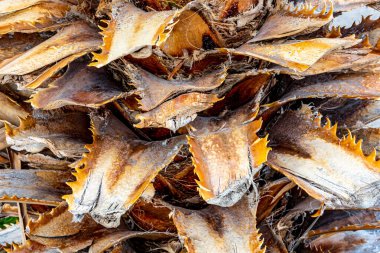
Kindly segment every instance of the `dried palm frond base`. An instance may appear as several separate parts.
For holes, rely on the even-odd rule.
[[[87,252],[138,253],[142,252],[195,253],[285,253],[289,252],[380,253],[380,25],[379,0],[76,0],[0,0],[0,252]],[[338,19],[354,19],[354,13],[369,9],[378,16],[363,17],[361,21],[345,27],[335,25]]]

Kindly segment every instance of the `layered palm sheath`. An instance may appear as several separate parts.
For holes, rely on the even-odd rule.
[[[283,253],[292,252],[377,253],[380,249],[380,121],[380,0],[314,0],[308,1],[262,0],[0,0],[0,252],[99,252],[238,253]],[[357,11],[375,13],[350,25],[340,26],[339,20],[354,19]]]

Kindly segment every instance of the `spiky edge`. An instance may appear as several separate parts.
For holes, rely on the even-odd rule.
[[[265,138],[260,138],[255,134],[260,130],[262,123],[262,118],[249,123],[248,130],[248,141],[252,143],[249,144],[250,149],[250,153],[254,160],[254,164],[252,165],[255,168],[259,167],[262,164],[267,161],[268,154],[271,148],[267,147],[268,142],[268,134]],[[206,179],[204,174],[201,169],[202,163],[195,157],[200,157],[201,152],[195,140],[197,138],[187,135],[187,139],[189,144],[189,150],[192,155],[192,163],[194,167],[194,173],[198,176],[199,180],[195,180],[198,186],[198,191],[201,197],[206,201],[217,197],[211,190],[207,188],[206,183]]]
[[[27,226],[28,228],[28,233],[29,233],[33,234],[33,231],[40,226],[45,225],[50,222],[53,218],[57,217],[62,214],[67,210],[67,206],[66,205],[60,204],[49,212],[44,213],[39,215],[38,219],[36,220],[29,219]]]
[[[100,20],[107,25],[105,27],[99,26],[97,26],[101,29],[100,36],[101,34],[103,39],[103,43],[100,47],[101,52],[100,53],[96,53],[92,52],[93,56],[93,62],[90,63],[89,66],[93,66],[98,68],[102,67],[108,63],[108,57],[113,41],[113,34],[115,33],[116,27],[116,20],[112,18],[110,19],[112,20]]]
[[[333,6],[333,1],[329,0],[328,1],[329,9],[327,12],[327,3],[325,2],[324,1],[322,9],[319,13],[315,13],[319,6],[320,5],[312,6],[312,3],[308,3],[299,5],[298,4],[294,10],[291,10],[292,5],[288,5],[282,8],[287,15],[297,17],[316,18],[326,20],[332,19],[334,7]]]
[[[91,120],[90,132],[91,131],[92,132],[93,142],[92,144],[86,144],[84,147],[90,152],[86,153],[82,153],[82,159],[78,161],[73,163],[72,166],[74,166],[75,172],[71,173],[75,176],[76,180],[77,181],[70,182],[66,182],[67,185],[72,189],[72,193],[67,195],[63,195],[62,198],[63,199],[68,203],[69,207],[69,211],[73,210],[75,204],[74,199],[75,201],[75,196],[74,196],[77,192],[81,192],[84,189],[85,185],[89,172],[88,165],[87,167],[88,161],[88,157],[89,155],[93,150],[94,149],[98,133],[97,133],[93,120]]]
[[[376,150],[374,147],[371,154],[367,156],[363,153],[362,144],[363,140],[356,141],[356,137],[352,135],[351,131],[347,128],[348,134],[341,139],[337,135],[337,130],[338,126],[336,122],[333,126],[330,119],[326,118],[326,124],[322,126],[322,119],[321,114],[318,113],[318,117],[315,118],[314,121],[317,126],[327,134],[342,147],[356,156],[359,156],[366,164],[370,169],[377,173],[380,173],[380,160],[376,161]]]

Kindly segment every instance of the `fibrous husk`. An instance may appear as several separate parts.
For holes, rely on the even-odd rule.
[[[177,96],[184,93],[193,92],[206,92],[214,89],[222,85],[227,75],[227,69],[224,68],[205,75],[201,77],[183,81],[177,80],[166,80],[158,77],[142,69],[127,63],[125,66],[127,74],[131,80],[131,84],[137,89],[133,92],[141,97],[138,101],[140,106],[138,108],[144,111],[149,111],[155,108],[170,98]]]
[[[38,153],[45,149],[49,149],[56,156],[60,158],[64,157],[75,158],[80,157],[85,150],[84,146],[89,139],[90,132],[88,129],[89,125],[89,121],[85,113],[77,112],[57,112],[50,114],[45,114],[29,116],[25,119],[20,119],[20,126],[16,128],[6,124],[6,140],[12,149],[19,151],[24,150],[31,153]]]
[[[374,151],[368,156],[364,155],[361,149],[361,141],[357,141],[349,132],[347,136],[341,139],[336,135],[337,125],[332,126],[330,120],[323,127],[320,115],[314,115],[312,111],[308,106],[304,105],[299,111],[287,111],[269,132],[273,143],[273,149],[268,158],[268,162],[272,167],[285,175],[303,189],[311,196],[324,203],[329,208],[380,208],[380,201],[378,191],[378,186],[380,179],[380,161],[376,161],[376,152]]]
[[[54,30],[60,27],[55,24],[60,19],[65,18],[70,10],[70,5],[62,2],[56,1],[57,2],[51,1],[52,2],[47,1],[14,12],[0,16],[0,34],[4,34],[14,32],[23,32],[27,33],[40,32],[47,30]]]
[[[247,43],[236,49],[220,49],[235,55],[240,55],[247,56],[267,61],[301,72],[306,70],[318,61],[320,58],[334,50],[351,47],[359,43],[362,40],[356,39],[352,36],[348,37],[342,38],[321,38],[299,41],[290,41],[279,44],[262,44],[264,45]]]
[[[302,80],[302,86],[294,88],[277,101],[270,104],[265,105],[265,107],[278,107],[292,101],[308,98],[344,97],[345,98],[375,99],[378,100],[380,97],[380,73],[358,73],[356,74],[342,74],[334,76],[327,76],[327,78],[321,78],[321,79],[310,77],[310,79]]]
[[[263,138],[259,138],[256,134],[260,129],[262,124],[262,119],[254,120],[255,114],[245,110],[240,110],[224,118],[223,120],[215,118],[198,118],[190,127],[191,131],[188,137],[190,148],[193,158],[194,170],[200,180],[197,183],[199,192],[203,199],[210,204],[222,206],[232,206],[243,196],[253,182],[253,177],[261,168],[262,164],[266,161],[269,150],[267,147],[267,137]]]
[[[267,18],[255,37],[250,41],[254,42],[280,38],[313,32],[331,21],[333,17],[333,2],[330,0],[328,10],[325,2],[322,9],[317,14],[316,11],[319,6],[312,6],[311,4],[299,5],[293,10],[291,10],[292,5],[283,6],[268,18]]]
[[[58,205],[61,201],[61,196],[68,193],[69,188],[65,184],[71,177],[70,172],[62,171],[38,170],[20,170],[4,169],[0,171],[0,201],[13,202],[32,203],[50,205]]]
[[[118,99],[127,95],[127,94],[122,88],[122,87],[109,77],[104,69],[98,69],[91,67],[87,67],[85,62],[75,62],[70,64],[66,73],[62,76],[49,84],[48,88],[39,90],[35,95],[33,95],[30,101],[34,108],[41,108],[45,110],[49,110],[59,108],[68,105],[76,105],[96,108]]]
[[[45,66],[70,56],[73,55],[85,52],[90,52],[96,50],[100,44],[101,40],[95,29],[91,27],[86,23],[82,21],[79,21],[69,26],[65,27],[55,35],[40,44],[21,54],[15,56],[0,63],[0,74],[5,75],[5,74],[14,75],[24,75],[39,69]]]
[[[191,93],[183,94],[170,100],[163,103],[157,107],[147,112],[140,113],[135,116],[136,120],[141,121],[133,126],[140,128],[145,127],[163,127],[175,131],[181,127],[186,125],[192,121],[197,117],[197,112],[203,111],[213,106],[213,104],[220,100],[216,94],[206,94],[194,92]]]
[[[185,247],[189,253],[218,252],[230,253],[239,252],[264,253],[266,249],[262,247],[263,242],[256,226],[256,210],[257,204],[249,197],[245,196],[237,203],[233,206],[228,208],[215,206],[210,206],[204,209],[197,211],[178,208],[174,210],[173,219],[178,231],[180,237],[183,242]]]
[[[296,185],[287,178],[285,177],[267,184],[260,191],[260,198],[258,206],[257,215],[257,222],[259,223],[267,217],[273,210],[278,203],[288,191],[292,189]]]
[[[175,232],[176,229],[170,215],[171,210],[166,206],[161,204],[154,201],[148,202],[140,200],[135,204],[133,208],[129,213],[133,220],[137,225],[139,227],[147,231]]]
[[[68,184],[73,190],[73,194],[64,197],[67,201],[76,220],[80,220],[83,215],[88,213],[99,223],[107,227],[115,227],[119,225],[121,215],[125,213],[140,197],[160,170],[169,164],[184,143],[184,138],[180,136],[163,141],[148,142],[141,140],[115,117],[109,114],[103,116],[92,115],[93,144],[86,146],[89,151],[89,154],[84,154],[83,159],[76,164],[76,182],[69,182]]]

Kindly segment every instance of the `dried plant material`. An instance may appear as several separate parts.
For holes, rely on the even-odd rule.
[[[163,232],[146,232],[136,231],[120,230],[116,230],[111,233],[107,234],[94,241],[93,245],[89,248],[89,253],[99,253],[104,252],[108,249],[112,247],[114,245],[118,243],[132,238],[136,238],[136,237],[140,238],[159,239],[166,239],[170,238],[174,236],[174,234],[167,233]]]
[[[0,200],[3,202],[15,202],[32,203],[52,205],[58,205],[61,200],[61,195],[68,193],[69,188],[64,183],[71,178],[70,172],[58,171],[36,170],[18,170],[4,169],[0,171]]]
[[[51,78],[70,63],[79,58],[87,53],[88,52],[83,52],[75,54],[74,54],[63,59],[58,62],[57,62],[49,68],[44,71],[39,75],[32,81],[21,87],[23,88],[20,89],[36,89],[43,85],[45,82]]]
[[[146,111],[150,111],[167,100],[178,95],[189,92],[205,92],[216,88],[222,85],[227,75],[227,69],[222,69],[205,75],[201,78],[183,81],[175,80],[171,81],[160,78],[142,69],[130,64],[126,64],[126,70],[133,86],[138,90],[134,92],[142,98],[138,101],[140,105],[139,109]]]
[[[3,0],[1,1],[0,2],[0,14],[4,14],[13,12],[21,10],[43,2],[47,2],[60,3],[66,2],[67,1],[53,0],[20,0],[16,1],[10,0]]]
[[[374,4],[378,2],[378,0],[335,0],[333,1],[334,5],[334,12],[340,12],[353,10],[360,7],[367,5]],[[323,0],[311,0],[310,2],[314,4],[321,4],[325,1]]]
[[[28,117],[29,113],[15,101],[6,95],[0,92],[0,105],[1,103],[0,112],[0,119],[1,121],[5,121],[9,123],[14,125],[18,125],[19,123],[19,119],[24,119]],[[0,122],[0,127],[4,126],[3,122]]]
[[[0,63],[5,60],[11,58],[16,55],[20,54],[26,51],[30,48],[34,46],[35,46],[43,41],[43,37],[38,34],[23,34],[15,33],[17,34],[9,35],[2,35],[0,39]]]
[[[293,10],[291,10],[292,5],[283,6],[267,19],[256,35],[251,41],[254,42],[280,38],[313,32],[331,21],[333,17],[333,1],[328,0],[329,6],[328,8],[325,1],[322,8],[317,14],[316,11],[319,6],[312,6],[311,4],[299,5]]]
[[[356,13],[376,7],[372,0],[287,0],[9,0],[0,0],[0,201],[10,203],[0,207],[0,240],[12,241],[9,234],[18,235],[21,245],[5,246],[9,252],[102,252],[119,253],[151,252],[228,253],[265,252],[278,253],[297,252],[378,252],[380,207],[380,154],[372,150],[380,150],[380,92],[379,88],[380,58],[380,19],[365,18],[350,27],[327,27],[343,18],[357,20]],[[312,103],[338,127],[305,105],[298,111],[292,111],[304,103]],[[345,13],[337,19],[340,10],[355,7],[363,4],[372,4],[367,8]],[[2,225],[15,220],[19,216],[16,229]],[[95,68],[88,65],[90,52],[95,53],[91,63]]]
[[[340,50],[332,52],[324,56],[308,69],[306,71],[300,72],[280,67],[278,68],[274,68],[275,70],[285,74],[307,76],[320,74],[330,72],[339,72],[344,70],[348,71],[367,72],[378,72],[373,68],[364,69],[369,66],[367,65],[374,64],[378,64],[380,60],[380,55],[376,52],[370,49],[365,49],[349,48],[351,49]]]
[[[368,155],[372,153],[373,149],[377,150],[377,154],[376,158],[380,160],[380,101],[374,100],[365,100],[367,101],[362,101],[359,105],[353,106],[351,110],[345,110],[342,114],[344,119],[342,121],[343,124],[354,132],[357,138],[363,139],[362,147],[364,154]]]
[[[355,132],[357,138],[364,139],[362,145],[362,147],[364,154],[369,155],[373,152],[374,148],[376,151],[376,159],[380,160],[380,128],[368,128],[366,129],[362,129]]]
[[[257,222],[259,223],[267,217],[272,212],[274,208],[286,193],[296,185],[287,178],[285,177],[269,183],[261,190],[257,213]]]
[[[312,241],[308,244],[310,248],[309,251],[315,253],[329,252],[344,253],[350,253],[373,252],[378,252],[378,242],[380,239],[380,230],[378,229],[376,230],[345,231],[343,232],[331,233],[320,236]]]
[[[22,236],[22,232],[20,227],[19,224],[13,224],[4,229],[0,229],[0,245],[5,245],[14,243],[19,244],[23,243],[22,242],[21,240]]]
[[[38,153],[36,154],[25,154],[19,153],[18,155],[21,161],[27,163],[28,166],[32,168],[43,169],[64,170],[68,170],[71,163],[70,161],[62,159],[58,159],[54,157],[51,156]]]
[[[221,99],[215,94],[205,94],[193,92],[191,93],[183,94],[168,101],[162,104],[150,111],[138,114],[134,117],[141,121],[133,126],[140,128],[145,127],[163,127],[175,131],[181,127],[186,125],[197,117],[197,112],[203,111],[211,107],[215,103]]]
[[[109,114],[103,116],[92,115],[93,144],[87,146],[89,153],[84,155],[83,159],[76,164],[76,174],[77,181],[68,183],[73,190],[73,194],[65,197],[76,220],[80,220],[84,214],[89,213],[99,223],[107,227],[117,227],[120,223],[120,218],[140,197],[160,170],[169,164],[184,143],[183,137],[175,137],[166,141],[146,142],[141,140],[130,130],[116,118]],[[154,156],[154,161],[150,158]]]
[[[267,61],[298,71],[305,71],[314,64],[322,57],[333,50],[351,47],[361,42],[361,40],[350,37],[344,38],[320,38],[301,41],[291,41],[280,44],[265,44],[263,45],[247,43],[236,49],[220,49],[223,51],[225,50],[235,55],[240,55],[247,56]]]
[[[208,36],[216,46],[221,47],[222,43],[216,32],[210,29],[211,25],[204,20],[201,15],[203,10],[205,9],[203,5],[199,4],[195,8],[195,2],[193,2],[191,7],[187,6],[186,10],[184,9],[175,14],[166,29],[170,31],[166,34],[160,36],[159,45],[162,51],[171,56],[182,56],[185,50],[189,52],[203,48],[203,41],[206,36]],[[166,39],[163,41],[162,36]]]
[[[269,151],[267,137],[263,138],[259,138],[256,134],[260,129],[262,124],[262,120],[242,120],[241,112],[237,112],[236,114],[222,120],[211,118],[200,118],[191,125],[191,132],[189,133],[188,140],[193,158],[194,170],[200,180],[196,182],[199,186],[198,191],[202,197],[207,203],[226,207],[231,206],[238,202],[248,189],[252,183],[254,175],[261,169],[262,165],[266,160]]]
[[[13,243],[11,248],[4,248],[4,250],[8,253],[45,253],[50,251],[51,252],[53,250],[37,242],[31,240],[27,240],[26,243],[27,244],[20,245],[14,244]]]
[[[271,140],[275,145],[269,155],[268,162],[273,168],[281,172],[307,192],[311,196],[326,204],[329,208],[380,208],[377,188],[380,178],[380,161],[376,161],[376,151],[367,156],[364,155],[361,149],[361,141],[357,141],[350,133],[342,139],[336,136],[337,125],[331,126],[330,120],[322,127],[321,117],[314,115],[309,107],[303,106],[299,111],[287,111],[270,131]],[[288,131],[283,131],[285,126]]]
[[[127,95],[127,93],[123,91],[122,87],[109,78],[105,70],[88,67],[87,68],[85,63],[75,62],[70,64],[66,73],[61,77],[49,84],[48,88],[40,90],[34,95],[30,101],[34,108],[41,108],[45,110],[49,110],[59,108],[68,105],[77,105],[96,108],[106,104]]]
[[[50,211],[39,216],[38,220],[31,220],[28,222],[27,229],[28,234],[35,236],[50,237],[58,237],[71,236],[76,234],[90,226],[94,227],[96,223],[88,217],[81,222],[67,222],[73,220],[72,214],[68,211],[68,207],[66,203],[62,202],[61,204]]]
[[[5,127],[1,127],[3,128],[0,128],[0,150],[2,150],[8,147],[9,147],[9,146],[6,141],[6,138]]]
[[[101,42],[100,38],[95,29],[92,28],[87,24],[83,22],[78,22],[64,28],[52,37],[31,49],[20,55],[16,55],[16,56],[0,63],[0,74],[21,75],[27,74],[62,59],[77,53],[93,51],[97,49]]]
[[[244,197],[234,206],[227,208],[214,206],[210,206],[202,210],[197,211],[182,209],[174,209],[173,219],[178,231],[180,237],[184,243],[185,247],[189,253],[216,252],[233,253],[239,250],[238,252],[264,253],[266,248],[262,248],[263,241],[260,239],[260,235],[256,226],[256,220],[255,211],[257,203],[254,203],[250,198]]]
[[[16,128],[6,124],[6,139],[11,148],[18,151],[24,150],[31,153],[38,153],[45,149],[49,149],[53,154],[60,158],[64,157],[79,158],[85,150],[84,146],[89,139],[89,133],[88,129],[89,125],[89,121],[84,113],[76,112],[69,112],[67,113],[57,113],[37,115],[34,118],[30,116],[24,120],[20,120],[20,126]]]
[[[205,8],[202,4],[193,2],[178,11],[170,11],[146,12],[136,7],[132,3],[128,3],[118,0],[112,0],[112,12],[110,20],[103,20],[107,27],[101,27],[103,39],[102,51],[100,54],[94,53],[92,66],[101,67],[109,63],[114,60],[133,53],[145,47],[158,46],[167,54],[173,56],[182,56],[185,51],[192,51],[203,47],[203,37],[208,36],[217,45],[222,46],[221,40],[208,22],[201,15]],[[133,38],[133,40],[126,40],[126,38]],[[139,27],[139,29],[134,28]]]
[[[258,4],[259,0],[229,0],[227,1],[218,1],[217,5],[221,5],[224,4],[223,8],[220,12],[219,15],[219,19],[222,19],[244,13],[244,12],[249,10]]]
[[[72,236],[62,237],[45,237],[39,236],[29,235],[29,238],[34,242],[39,244],[43,246],[45,250],[41,252],[50,252],[46,250],[49,250],[55,252],[64,252],[62,253],[78,252],[90,246],[93,242],[95,236],[94,232],[90,230],[91,231],[85,231]],[[31,252],[36,252],[32,250]],[[25,252],[24,250],[20,252]],[[25,251],[28,252],[30,251]]]
[[[173,232],[177,230],[176,229],[170,215],[171,210],[167,207],[159,203],[152,202],[138,201],[130,212],[130,214],[137,226],[147,231]]]
[[[380,128],[380,101],[376,100],[364,100],[366,101],[361,101],[361,103],[350,110],[348,114],[341,113],[344,118],[343,123],[348,127],[353,130],[370,128]]]
[[[94,53],[94,61],[91,65],[98,67],[101,67],[117,59],[135,52],[147,46],[151,46],[155,45],[160,36],[164,31],[166,27],[172,19],[175,11],[146,12],[136,7],[132,3],[128,3],[120,0],[112,0],[112,11],[111,20],[103,20],[103,22],[107,24],[107,28],[101,28],[103,32],[99,33],[103,36],[103,44],[101,47],[102,52],[100,54]]]
[[[266,107],[277,107],[296,100],[307,98],[315,98],[338,97],[352,98],[369,99],[380,99],[380,73],[361,73],[359,74],[342,74],[335,77],[324,80],[312,78],[306,81],[302,81],[302,86],[294,89],[275,102],[266,105]]]
[[[307,237],[311,238],[315,236],[330,233],[348,231],[369,230],[376,229],[380,229],[380,222],[379,218],[380,213],[375,211],[355,210],[341,210],[337,211],[326,211],[329,213],[324,213],[316,223],[314,227],[307,233]]]
[[[14,32],[25,32],[27,33],[44,31],[54,24],[60,19],[65,18],[70,10],[70,5],[60,2],[42,2],[42,3],[11,13],[0,16],[0,34],[4,34]]]

